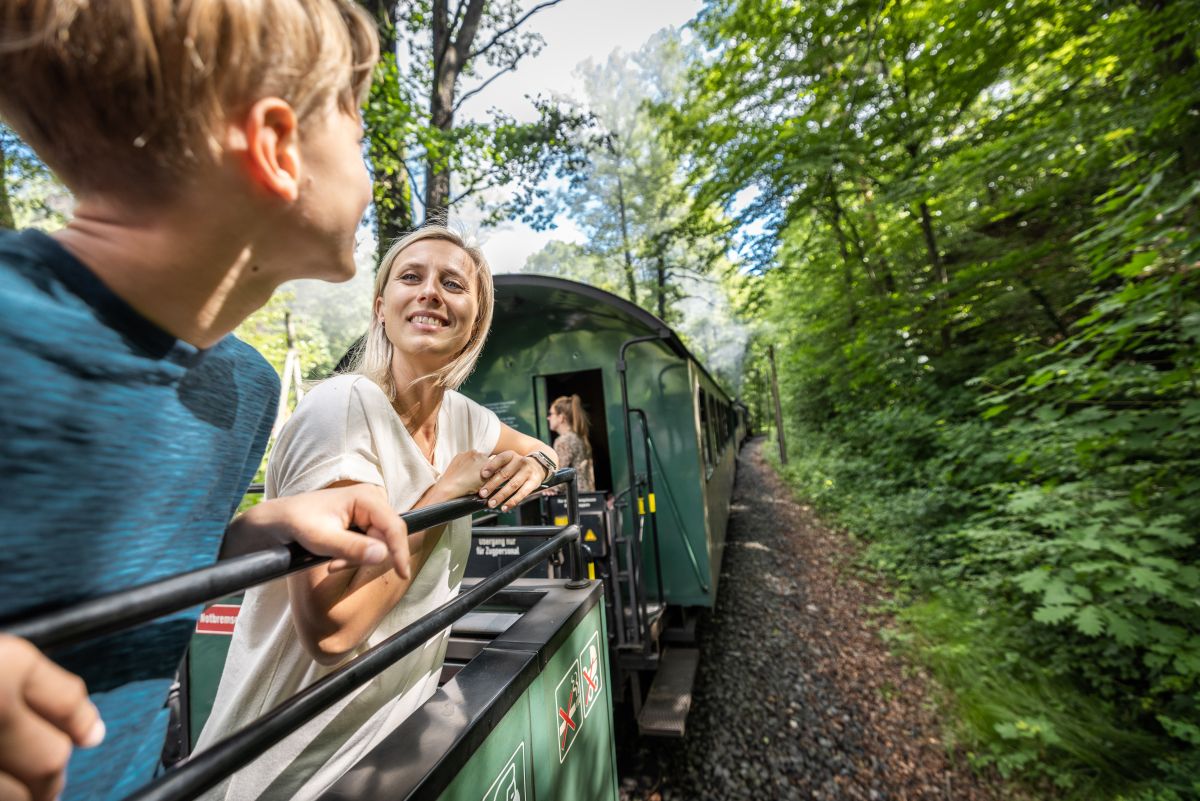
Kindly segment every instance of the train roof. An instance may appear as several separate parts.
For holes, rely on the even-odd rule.
[[[681,358],[693,362],[728,399],[733,398],[689,350],[670,326],[655,315],[621,297],[588,284],[558,277],[523,273],[502,273],[494,275],[497,316],[504,313],[518,313],[518,307],[528,302],[535,304],[540,313],[561,315],[564,327],[570,328],[571,315],[610,316],[617,323],[630,331],[631,336],[652,335],[659,336],[671,351]]]

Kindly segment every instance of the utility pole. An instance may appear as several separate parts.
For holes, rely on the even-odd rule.
[[[771,385],[774,404],[775,421],[780,459],[781,464],[787,465],[787,456],[779,391],[774,346],[768,348],[769,359],[771,370]]]
[[[277,416],[272,433],[272,438],[277,436],[283,425],[290,418],[291,410],[288,403],[290,392],[294,389],[297,405],[304,395],[300,358],[296,344],[294,329],[290,312],[285,312],[285,339],[287,347],[285,362],[281,379],[281,388]]]

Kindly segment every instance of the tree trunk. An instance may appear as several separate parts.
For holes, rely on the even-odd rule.
[[[430,97],[431,125],[442,132],[448,137],[453,128],[454,101],[457,81],[471,51],[486,0],[467,0],[467,6],[457,31],[452,28],[448,16],[448,0],[432,0],[432,32],[434,71]],[[443,222],[447,220],[452,170],[452,165],[448,155],[436,155],[426,158],[426,220]]]
[[[869,240],[876,243],[880,242],[880,234],[878,222],[873,207],[873,197],[865,185],[860,184],[859,190],[868,231]],[[883,295],[890,296],[896,292],[896,282],[886,255],[881,253],[877,260],[877,271],[871,271],[882,281]]]
[[[626,277],[630,302],[638,304],[635,270],[630,249],[628,234],[625,198],[618,163],[617,178],[617,194]]]
[[[7,229],[15,229],[15,222],[9,198],[7,186],[7,160],[2,139],[0,139],[0,228]]]
[[[948,301],[948,294],[949,274],[945,264],[938,251],[936,239],[931,216],[927,202],[923,199],[918,206],[920,217],[920,225],[926,246],[930,265],[933,269],[936,280],[941,284],[941,288],[937,293],[939,311],[942,317],[940,329],[940,338],[943,353],[949,351],[951,340],[949,321],[946,317],[946,308]]]
[[[393,241],[413,229],[412,189],[404,163],[405,154],[402,143],[397,144],[397,149],[387,145],[382,137],[371,135],[368,139],[368,152],[373,174],[373,192],[377,246],[377,266],[382,263],[383,258]],[[381,53],[395,56],[397,49],[396,19],[398,0],[360,0],[376,21],[380,39]],[[392,94],[386,90],[379,90],[385,100]],[[372,94],[376,93],[378,85],[373,85]]]
[[[656,267],[657,309],[659,319],[666,321],[665,291],[666,277],[665,260],[664,256],[660,252],[656,261]]]
[[[832,211],[832,227],[836,236],[843,265],[843,278],[848,314],[848,327],[853,328],[857,323],[858,317],[853,290],[853,267],[851,257],[848,250],[846,233],[842,229],[841,221],[843,214],[842,209],[835,190],[831,190],[829,195]]]
[[[1037,303],[1048,320],[1054,327],[1059,335],[1065,340],[1069,335],[1067,325],[1055,309],[1048,296],[1028,278],[1018,273],[1017,280],[1027,290]]]

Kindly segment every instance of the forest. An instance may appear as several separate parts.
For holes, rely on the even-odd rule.
[[[996,771],[1032,797],[1158,801],[1200,798],[1200,93],[1199,0],[1011,0],[1005,4],[968,0],[708,0],[690,23],[580,69],[581,97],[541,96],[532,77],[529,115],[456,116],[464,99],[539,51],[538,14],[560,3],[507,0],[363,0],[379,24],[385,51],[364,119],[376,198],[368,222],[376,249],[423,219],[469,214],[484,226],[518,219],[540,230],[571,222],[583,241],[552,241],[522,269],[584,280],[624,296],[669,322],[751,408],[759,431],[774,427],[768,352],[774,349],[788,458],[779,468],[798,495],[863,544],[862,570],[893,587],[891,645],[936,677],[955,744],[981,770]],[[308,301],[303,286],[279,296],[242,331],[281,368],[283,313],[295,316],[307,373],[326,371],[358,333],[337,303]],[[12,134],[0,128],[0,226],[62,224],[65,192]]]

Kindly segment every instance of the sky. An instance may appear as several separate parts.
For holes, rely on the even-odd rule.
[[[524,96],[537,94],[577,96],[579,88],[573,74],[576,66],[586,60],[603,61],[615,49],[635,51],[657,31],[668,26],[681,27],[697,14],[702,6],[701,0],[563,0],[559,4],[539,12],[525,24],[544,37],[546,44],[539,56],[523,60],[517,70],[501,77],[464,104],[462,112],[468,118],[482,118],[489,108],[498,108],[525,121],[533,119],[532,106]],[[551,239],[581,242],[582,235],[568,220],[562,219],[556,229],[538,233],[522,223],[507,223],[478,233],[486,256],[496,273],[518,270],[529,255],[539,250]],[[470,227],[476,221],[464,214],[462,221]],[[461,94],[473,88],[468,84],[460,88]]]

